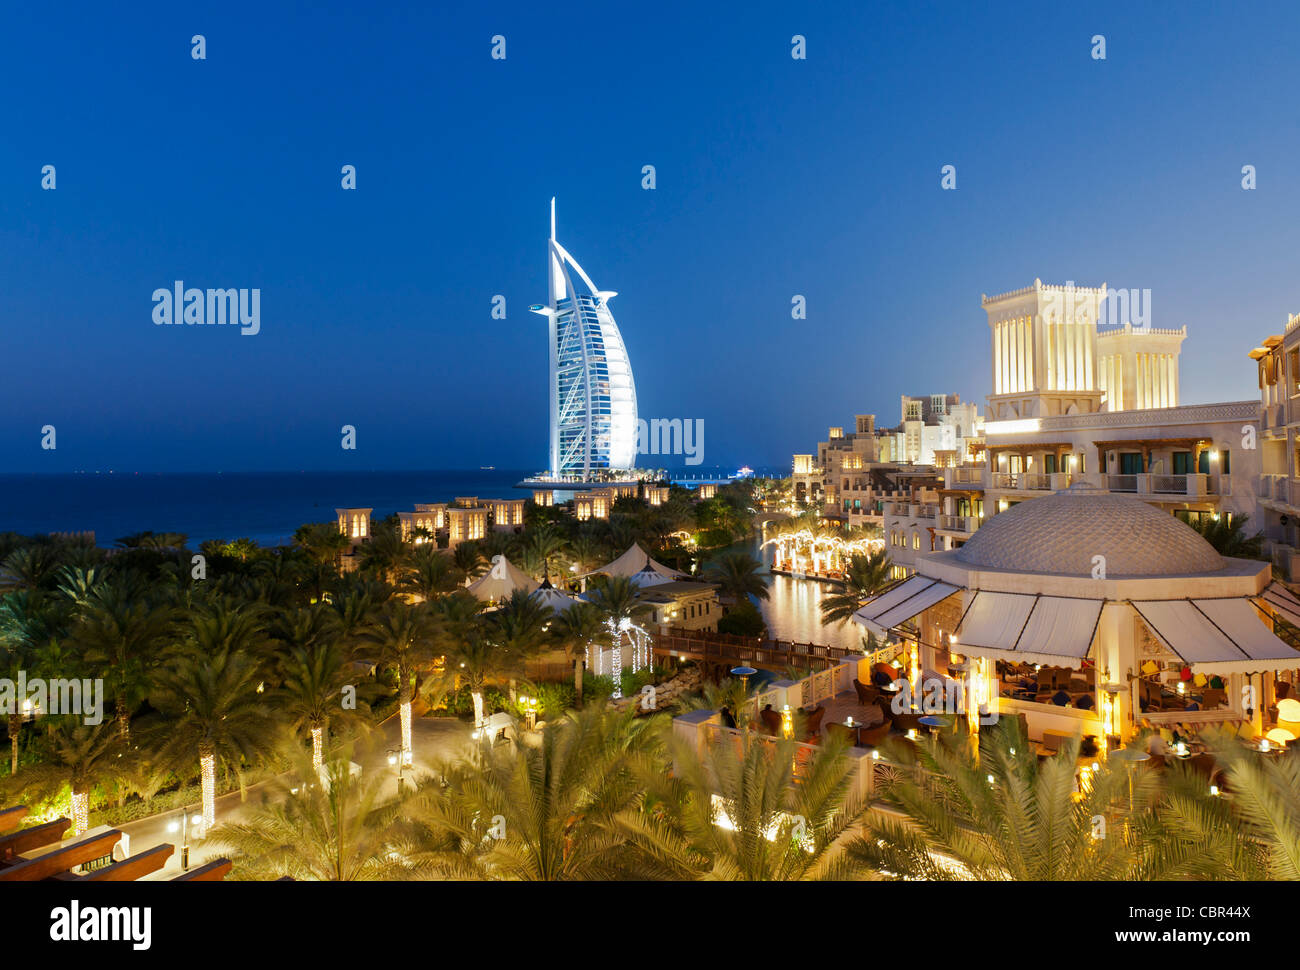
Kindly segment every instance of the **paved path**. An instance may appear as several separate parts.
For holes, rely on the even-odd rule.
[[[413,766],[402,772],[407,783],[420,774],[429,773],[438,762],[454,758],[471,744],[469,724],[453,718],[417,718],[412,723]],[[164,868],[146,878],[153,880],[170,880],[181,873],[183,817],[201,814],[201,806],[193,803],[183,811],[178,809],[116,826],[130,838],[130,854],[135,855],[160,844],[171,843],[177,848]],[[380,725],[373,743],[367,749],[360,746],[354,755],[363,767],[363,777],[369,778],[379,771],[388,777],[381,790],[381,797],[391,797],[397,790],[397,772],[387,761],[387,751],[399,746],[400,720],[395,715]],[[217,823],[238,821],[259,804],[263,791],[273,791],[273,780],[268,780],[248,788],[242,800],[238,791],[217,798],[215,815]],[[189,825],[188,832],[190,847],[190,867],[193,868],[223,854],[217,849],[205,849],[194,825]]]

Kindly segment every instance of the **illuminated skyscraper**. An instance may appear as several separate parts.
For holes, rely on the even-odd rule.
[[[535,305],[530,309],[549,318],[549,471],[552,476],[589,479],[594,471],[633,469],[637,452],[637,411],[635,386],[626,348],[608,304],[617,292],[598,289],[583,269],[557,241],[555,233],[555,202],[552,198],[548,261],[550,305]]]

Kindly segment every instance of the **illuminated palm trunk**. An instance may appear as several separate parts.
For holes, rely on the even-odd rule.
[[[481,729],[484,724],[484,705],[482,692],[477,690],[471,691],[474,708],[474,720],[476,729]]]
[[[22,725],[22,715],[17,710],[17,704],[15,704],[15,713],[10,714],[8,720],[8,731],[11,742],[11,776],[16,775],[19,767],[19,737]]]
[[[72,793],[72,835],[76,836],[88,831],[88,790],[78,790],[74,787]]]
[[[405,669],[399,669],[399,674],[401,678],[400,691],[401,758],[404,765],[411,763],[412,741],[412,673]]]
[[[314,725],[311,729],[311,737],[313,749],[313,767],[319,769],[323,764],[323,727]]]
[[[200,745],[200,752],[202,805],[202,815],[205,835],[215,821],[215,754],[208,745]]]

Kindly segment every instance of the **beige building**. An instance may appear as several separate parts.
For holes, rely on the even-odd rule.
[[[1226,722],[1257,738],[1269,728],[1277,680],[1296,683],[1300,654],[1273,632],[1278,615],[1300,618],[1300,602],[1272,579],[1269,563],[1221,557],[1196,531],[1138,498],[1078,486],[1010,509],[994,518],[961,548],[919,556],[914,576],[868,602],[854,618],[877,636],[898,635],[916,651],[916,669],[942,678],[957,671],[999,716],[1026,715],[1032,739],[1048,731],[1126,741],[1143,721],[1154,726]]]

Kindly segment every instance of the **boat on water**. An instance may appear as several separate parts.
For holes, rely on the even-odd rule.
[[[741,479],[753,477],[754,473],[753,469],[746,465],[737,470],[732,477],[735,479]]]

